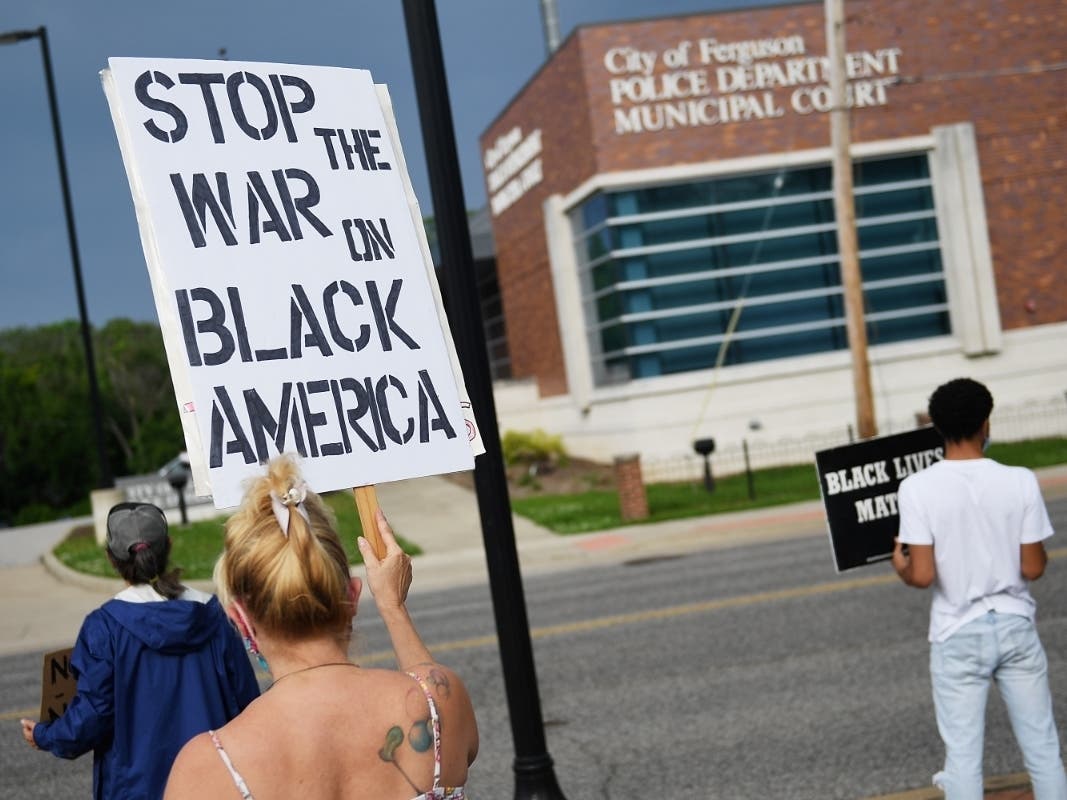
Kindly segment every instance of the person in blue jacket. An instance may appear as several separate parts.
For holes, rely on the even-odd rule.
[[[166,518],[161,509],[146,503],[121,503],[109,510],[106,547],[110,561],[128,586],[85,618],[73,649],[70,663],[77,680],[77,693],[62,716],[48,723],[21,719],[23,734],[30,746],[69,760],[94,751],[93,788],[94,800],[155,800],[162,797],[170,767],[181,747],[192,737],[230,721],[260,694],[258,684],[244,645],[216,597],[181,585],[178,570],[166,571],[171,547]]]

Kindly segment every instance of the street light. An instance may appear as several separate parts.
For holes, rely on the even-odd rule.
[[[40,42],[45,75],[60,179],[80,318],[81,332],[88,374],[94,436],[98,461],[98,485],[102,488],[111,487],[112,478],[105,448],[100,397],[96,373],[90,327],[87,311],[64,151],[46,28],[42,26],[36,29],[12,31],[0,34],[0,45],[14,44],[35,38]]]
[[[445,299],[449,320],[486,451],[476,462],[475,482],[506,694],[516,754],[513,764],[516,782],[514,800],[564,800],[547,747],[505,473],[480,306],[477,297],[472,254],[436,10],[434,0],[403,0],[404,15],[440,247]]]

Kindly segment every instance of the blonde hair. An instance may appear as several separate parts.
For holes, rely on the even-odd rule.
[[[262,628],[281,638],[295,640],[328,633],[343,635],[348,631],[353,611],[348,591],[350,578],[348,560],[339,538],[333,513],[317,494],[308,489],[302,505],[308,520],[292,505],[287,532],[283,532],[273,510],[271,494],[284,498],[290,490],[303,485],[297,465],[291,456],[279,456],[270,461],[265,476],[255,479],[247,489],[240,508],[226,523],[224,550],[215,567],[215,583],[224,605],[237,599]]]

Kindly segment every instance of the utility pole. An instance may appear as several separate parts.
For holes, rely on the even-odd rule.
[[[867,352],[867,337],[856,229],[850,145],[850,125],[851,115],[846,94],[846,61],[844,0],[825,0],[827,53],[830,70],[832,167],[837,238],[846,317],[847,335],[851,356],[858,436],[861,440],[877,436]]]
[[[556,0],[540,0],[541,12],[545,38],[546,53],[549,59],[558,48],[560,40],[559,15]]]

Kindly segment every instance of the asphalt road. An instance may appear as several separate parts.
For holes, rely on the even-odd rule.
[[[940,764],[941,750],[930,705],[925,639],[929,594],[902,586],[885,563],[835,576],[824,530],[805,538],[530,578],[525,585],[548,748],[561,786],[568,800],[639,797],[777,800],[853,800],[927,785]],[[414,595],[411,605],[416,622],[440,660],[455,667],[471,688],[483,743],[467,787],[475,800],[504,800],[513,796],[513,743],[487,586]],[[88,797],[91,767],[88,757],[69,763],[27,749],[18,732],[17,715],[37,703],[41,662],[37,653],[0,658],[0,798]],[[1067,549],[1056,538],[1048,574],[1032,588],[1039,604],[1039,626],[1049,657],[1054,698],[1067,697]],[[998,698],[989,705],[986,745],[986,775],[1020,772],[1024,769]],[[367,664],[390,664],[384,630],[368,606],[357,642],[358,658]],[[1055,527],[1067,532],[1067,498],[1050,503]],[[1067,710],[1058,708],[1061,738],[1067,737]]]

